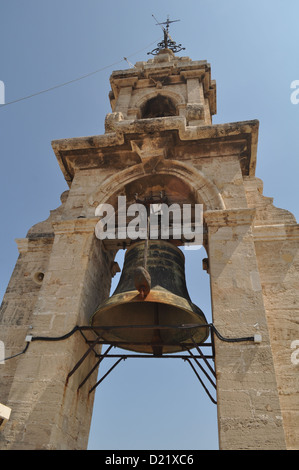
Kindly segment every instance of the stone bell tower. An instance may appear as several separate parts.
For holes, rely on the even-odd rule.
[[[1,381],[0,402],[11,409],[11,416],[0,433],[1,449],[86,449],[93,406],[93,394],[88,392],[96,380],[97,355],[86,353],[86,343],[95,349],[98,345],[93,330],[76,328],[87,326],[98,305],[108,297],[112,275],[115,269],[114,258],[117,250],[130,245],[130,240],[99,240],[95,235],[96,218],[95,210],[101,202],[116,205],[118,195],[126,196],[129,205],[137,192],[141,196],[164,190],[172,202],[202,204],[204,208],[204,245],[208,256],[207,267],[211,288],[213,323],[223,336],[232,339],[259,335],[260,341],[222,341],[215,336],[215,365],[220,449],[299,449],[298,361],[292,359],[299,337],[298,317],[299,301],[298,267],[299,263],[299,226],[290,212],[274,207],[272,199],[264,196],[262,181],[255,176],[258,135],[258,120],[212,125],[212,117],[216,112],[216,84],[211,78],[210,65],[205,61],[193,61],[187,57],[177,57],[171,44],[163,43],[154,57],[131,68],[112,73],[110,99],[112,112],[106,116],[104,135],[65,139],[51,142],[69,189],[61,197],[61,206],[51,212],[48,219],[32,227],[25,238],[16,240],[20,254],[1,306],[1,340],[10,356],[22,353],[0,365]],[[85,354],[86,356],[74,374],[69,373]]]

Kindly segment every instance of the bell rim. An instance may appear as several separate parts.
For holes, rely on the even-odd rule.
[[[89,320],[90,326],[97,328],[101,328],[101,326],[93,323],[97,314],[100,312],[104,312],[117,305],[117,306],[130,303],[142,303],[144,302],[159,303],[171,306],[174,305],[170,300],[162,297],[167,292],[163,292],[163,288],[155,290],[153,288],[144,300],[136,289],[125,293],[120,293],[113,296],[113,302],[111,302],[111,297],[104,302],[101,306],[99,306]],[[209,330],[206,318],[204,314],[200,308],[190,301],[190,303],[184,299],[186,306],[182,305],[182,298],[172,293],[171,294],[167,293],[168,297],[180,300],[180,303],[175,303],[176,307],[177,307],[194,316],[195,322],[203,328],[206,324],[207,330]],[[199,311],[198,313],[192,310],[192,307]],[[206,337],[203,341],[204,341],[208,338],[209,332]],[[183,326],[181,325],[171,325],[174,326]],[[101,325],[103,326],[110,326],[108,325]]]

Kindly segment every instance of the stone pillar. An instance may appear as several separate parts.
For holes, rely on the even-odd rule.
[[[197,78],[188,78],[187,81],[187,102],[191,104],[202,104],[204,103],[204,99],[203,88],[202,83],[199,83],[199,79]]]
[[[63,341],[32,341],[26,353],[19,357],[8,399],[6,403],[12,410],[11,417],[3,431],[1,448],[12,450],[35,450],[39,449],[50,450],[86,450],[93,404],[93,395],[88,393],[90,388],[96,381],[96,370],[87,383],[78,391],[78,386],[96,362],[92,353],[68,382],[67,375],[87,350],[87,345],[79,331]],[[32,316],[32,337],[59,337],[69,332],[77,325],[88,325],[88,319],[100,302],[108,297],[111,279],[110,270],[112,255],[104,250],[101,242],[94,236],[94,220],[78,219],[53,223],[55,236],[49,262]]]
[[[16,240],[18,245],[19,252],[19,256],[0,308],[0,317],[1,339],[4,345],[4,356],[7,357],[13,356],[23,350],[25,345],[24,341],[26,336],[30,331],[30,326],[32,322],[32,316],[34,309],[43,281],[43,276],[47,268],[50,254],[52,249],[53,237],[45,236],[41,238],[36,237],[31,239],[27,238]],[[0,367],[1,401],[7,403],[16,368],[18,363],[18,358],[3,362]],[[0,432],[0,441],[3,434]]]
[[[187,108],[187,116],[188,124],[191,126],[199,125],[204,123],[205,119],[204,98],[203,87],[202,83],[200,83],[198,78],[187,78],[187,101],[188,99]]]
[[[115,112],[120,112],[125,116],[127,116],[130,100],[131,100],[132,88],[131,86],[127,86],[120,89],[118,98],[117,103],[115,108]]]
[[[282,419],[264,306],[252,231],[252,224],[255,210],[249,209],[226,210],[206,211],[205,218],[208,228],[208,248],[211,283],[213,322],[218,331],[225,337],[233,338],[248,337],[258,333],[263,337],[261,343],[250,342],[224,342],[215,337],[215,362],[217,381],[217,392],[220,448],[224,450],[255,450],[286,449]]]
[[[256,226],[254,230],[255,244],[263,292],[265,306],[273,356],[285,432],[287,446],[287,450],[299,450],[299,403],[298,399],[299,383],[299,278],[299,225],[281,224],[270,226]]]

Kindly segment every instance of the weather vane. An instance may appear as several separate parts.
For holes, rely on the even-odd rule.
[[[157,44],[158,47],[147,53],[154,55],[158,54],[161,50],[168,49],[172,50],[175,53],[186,49],[180,44],[176,44],[172,39],[170,35],[169,34],[169,25],[172,23],[180,21],[181,20],[173,20],[171,21],[168,15],[166,22],[159,22],[158,21],[153,14],[153,18],[158,22],[155,24],[162,26],[161,27],[163,31],[164,35],[163,41]],[[165,27],[161,25],[166,25],[166,27]]]

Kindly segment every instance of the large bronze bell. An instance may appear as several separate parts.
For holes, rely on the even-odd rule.
[[[149,353],[159,356],[165,353],[177,352],[194,347],[193,339],[198,344],[204,342],[209,334],[209,329],[206,325],[207,321],[202,311],[195,305],[191,301],[187,290],[185,278],[185,257],[181,250],[168,241],[160,240],[147,240],[134,243],[126,252],[124,265],[118,286],[112,296],[98,308],[91,318],[90,323],[102,337],[104,341],[118,344],[120,348],[143,353]]]

